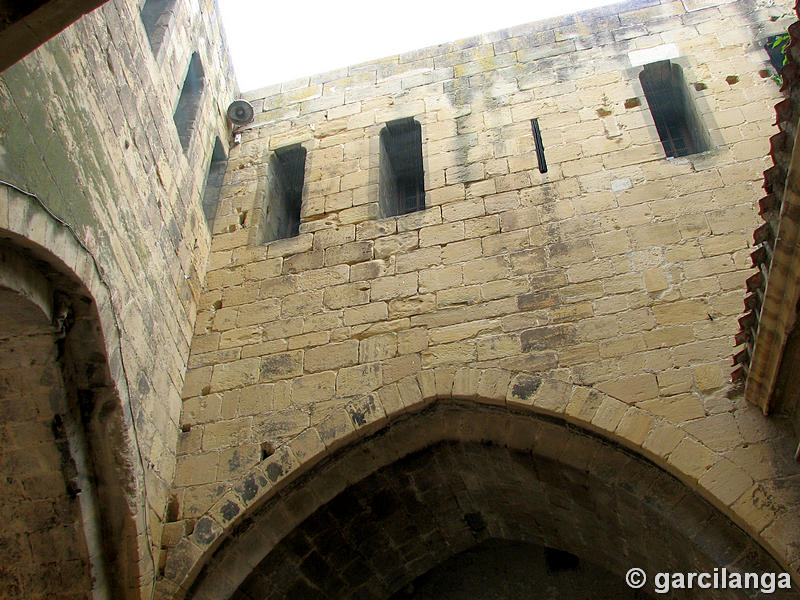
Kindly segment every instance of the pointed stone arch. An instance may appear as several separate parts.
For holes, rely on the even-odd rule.
[[[17,407],[18,412],[3,411],[3,427],[18,431],[17,445],[4,446],[9,486],[19,485],[18,504],[3,503],[6,516],[17,511],[18,536],[42,534],[33,564],[42,572],[27,582],[47,589],[18,589],[24,597],[72,593],[77,597],[114,598],[138,598],[141,564],[148,564],[145,526],[141,493],[142,472],[138,461],[119,337],[111,297],[91,254],[84,248],[71,230],[46,210],[36,198],[7,185],[0,185],[0,298],[7,323],[0,344],[7,367],[3,372],[7,384],[3,387],[4,408]],[[38,489],[25,489],[33,481],[39,481]],[[36,461],[24,461],[25,456],[36,457]],[[45,507],[52,507],[53,514],[46,514]]]
[[[278,542],[311,514],[352,484],[429,445],[446,441],[476,444],[484,441],[525,452],[535,450],[547,458],[547,447],[530,445],[529,433],[519,422],[511,428],[509,419],[528,419],[530,423],[547,423],[563,432],[578,432],[578,439],[590,439],[621,453],[674,482],[678,487],[712,512],[722,528],[713,535],[720,537],[724,531],[751,538],[761,559],[775,561],[797,579],[798,562],[791,513],[764,509],[765,500],[790,506],[797,501],[797,491],[770,489],[759,482],[756,463],[750,472],[714,449],[714,426],[687,431],[648,411],[590,387],[572,384],[553,377],[489,368],[440,368],[423,371],[358,398],[342,399],[343,406],[283,446],[231,486],[201,518],[186,527],[186,534],[167,556],[165,576],[158,597],[215,598],[233,594]],[[441,421],[436,428],[426,410],[444,410],[449,404],[492,412],[493,417],[484,421],[470,418]],[[379,461],[366,443],[411,420],[410,436],[387,445],[387,452]],[[584,462],[583,441],[570,441],[575,447],[563,464],[574,466]],[[323,468],[333,475],[323,483],[308,475]],[[293,500],[285,500],[289,489],[299,490]],[[246,535],[258,530],[258,545]],[[336,462],[337,457],[352,451],[349,459]],[[268,526],[252,525],[261,518]]]

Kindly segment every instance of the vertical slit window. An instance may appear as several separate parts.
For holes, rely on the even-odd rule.
[[[157,56],[161,47],[166,39],[176,5],[176,0],[147,0],[142,9],[140,15],[146,31],[153,55]]]
[[[547,173],[547,167],[542,138],[538,121],[538,119],[532,119],[531,123],[539,171],[542,173]]]
[[[668,157],[678,157],[702,152],[709,149],[708,137],[691,98],[680,66],[666,60],[646,65],[640,74],[639,78],[665,152]]]
[[[425,209],[424,177],[423,172],[421,126],[414,118],[405,118],[386,123],[380,135],[380,166],[379,203],[381,213],[384,217],[401,215]]]
[[[209,230],[213,229],[213,225],[216,215],[219,197],[225,174],[227,165],[227,158],[223,147],[219,138],[217,136],[214,146],[205,185],[202,204],[205,217]]]
[[[270,160],[268,166],[267,197],[267,205],[263,215],[262,226],[262,239],[264,243],[279,239],[297,236],[299,232],[302,194],[303,187],[306,155],[306,149],[299,144],[276,150]]]
[[[198,118],[198,114],[204,86],[204,72],[199,55],[196,51],[192,56],[174,116],[174,120],[179,136],[183,152],[187,152]]]

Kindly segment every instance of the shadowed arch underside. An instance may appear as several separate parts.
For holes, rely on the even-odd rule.
[[[103,287],[91,256],[66,229],[29,198],[12,189],[3,189],[0,199],[8,213],[8,229],[0,228],[0,427],[3,442],[0,454],[4,476],[0,504],[4,525],[0,540],[2,567],[0,594],[3,598],[135,598],[139,585],[139,554],[136,521],[137,486],[131,452],[130,425],[118,392],[124,384],[107,288]]]
[[[0,534],[3,564],[0,580],[0,596],[4,598],[83,598],[91,593],[90,557],[82,526],[81,507],[78,499],[77,464],[72,455],[65,417],[67,410],[66,389],[59,363],[59,331],[52,321],[52,299],[45,278],[27,275],[27,285],[14,286],[5,269],[13,259],[8,250],[0,245],[0,262],[3,268],[0,277],[0,420],[3,440],[0,451],[3,478],[0,487],[0,513],[4,525]]]
[[[492,545],[504,548],[515,545],[576,557],[577,569],[601,579],[611,597],[634,597],[623,581],[625,572],[636,565],[649,573],[707,571],[723,568],[760,572],[783,571],[761,546],[690,488],[648,460],[604,438],[552,417],[463,401],[438,401],[418,412],[402,415],[373,434],[339,450],[248,514],[217,549],[187,596],[205,600],[228,597],[244,600],[275,598],[369,598],[414,597],[415,584],[437,577],[435,568],[456,556]],[[745,598],[740,590],[703,590],[709,598]],[[795,592],[775,593],[773,597],[798,598]],[[489,597],[473,589],[474,597]],[[553,583],[543,580],[541,591]]]

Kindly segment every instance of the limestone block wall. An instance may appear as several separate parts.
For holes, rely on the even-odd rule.
[[[103,326],[118,324],[121,353],[109,357],[123,407],[138,448],[120,448],[138,477],[126,483],[140,532],[142,586],[152,586],[154,563],[148,544],[160,539],[176,458],[182,390],[201,285],[204,278],[211,237],[201,210],[202,191],[216,135],[227,145],[229,135],[223,112],[234,95],[235,86],[214,3],[210,0],[172,2],[165,19],[166,35],[158,53],[152,51],[140,14],[144,0],[112,0],[73,25],[0,75],[0,179],[39,198],[23,195],[32,206],[27,212],[11,211],[12,230],[26,232],[29,239],[38,240],[48,223],[38,218],[39,200],[56,218],[66,222],[97,264],[105,287],[110,290],[113,315]],[[192,53],[197,52],[205,70],[204,84],[190,145],[183,151],[173,117]],[[117,332],[103,331],[104,336],[116,338]]]
[[[745,279],[750,273],[749,247],[780,90],[768,76],[763,40],[785,28],[789,3],[642,0],[488,34],[301,79],[249,93],[258,115],[231,153],[183,392],[182,429],[173,493],[175,521],[164,530],[168,552],[163,593],[185,592],[202,565],[248,510],[276,496],[282,483],[360,432],[434,398],[469,397],[503,405],[526,405],[604,434],[660,464],[709,499],[795,573],[800,565],[796,484],[798,476],[781,422],[767,420],[727,382]],[[666,58],[682,67],[691,98],[712,141],[709,152],[667,160],[638,78],[643,64]],[[421,123],[426,210],[398,217],[378,218],[379,136],[385,122],[409,116]],[[265,197],[267,164],[273,151],[296,142],[308,149],[299,236],[262,245],[252,215]],[[530,119],[539,119],[548,172],[538,170]]]

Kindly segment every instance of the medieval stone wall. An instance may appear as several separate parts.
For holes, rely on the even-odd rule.
[[[799,568],[797,486],[775,483],[797,475],[780,421],[767,421],[727,382],[745,279],[750,273],[749,245],[780,91],[769,77],[764,41],[785,27],[789,3],[641,0],[428,48],[248,93],[257,117],[230,154],[183,393],[182,430],[173,494],[174,518],[162,539],[168,550],[162,594],[184,593],[221,541],[258,506],[277,499],[282,486],[348,441],[432,400],[460,398],[533,409],[598,432],[655,461],[712,502],[794,572]],[[710,151],[667,159],[638,77],[643,65],[666,59],[682,68],[688,94],[710,136]],[[426,209],[403,216],[379,218],[380,133],[386,122],[409,116],[421,123]],[[308,150],[299,236],[260,245],[258,227],[268,188],[267,163],[274,150],[298,143]],[[201,597],[230,594],[268,551],[249,542],[219,558],[218,578]],[[306,505],[275,508],[267,545],[304,516],[322,488],[314,488]],[[539,170],[530,120],[539,119],[548,169]]]
[[[657,565],[785,569],[799,581],[800,478],[784,420],[766,418],[727,382],[764,171],[779,93],[769,74],[764,42],[788,24],[790,3],[764,0],[638,0],[398,55],[250,92],[257,116],[233,148],[211,232],[204,221],[201,197],[216,138],[226,150],[231,136],[223,114],[235,91],[213,1],[112,0],[0,75],[0,243],[11,278],[0,284],[7,316],[26,306],[47,335],[0,333],[5,498],[3,593],[29,595],[120,593],[161,598],[280,597],[293,590],[397,591],[448,557],[486,538],[547,545],[595,558],[616,577],[637,557]],[[639,77],[644,66],[667,60],[679,68],[711,149],[681,158],[667,158]],[[387,122],[411,118],[421,125],[425,208],[400,217],[382,214],[381,132]],[[289,208],[268,203],[282,193],[270,168],[276,150],[296,144],[306,149],[299,236],[264,243],[266,216]],[[68,336],[13,285],[30,264],[38,264],[49,294],[69,283],[78,324]],[[83,419],[88,390],[100,408],[74,437],[51,428],[62,412]],[[541,128],[547,171],[536,154],[531,120]],[[669,535],[670,543],[652,553],[644,532]],[[124,572],[124,584],[96,579]],[[182,94],[187,71],[194,77],[191,93]],[[88,452],[68,457],[76,439]],[[603,548],[585,531],[604,532]],[[339,552],[340,537],[353,552]]]
[[[111,302],[99,307],[109,364],[125,423],[109,424],[109,441],[112,429],[125,429],[133,445],[116,448],[133,479],[111,482],[126,492],[137,526],[140,559],[129,564],[135,583],[149,590],[157,567],[157,549],[147,547],[159,541],[175,466],[183,381],[211,237],[204,219],[200,201],[216,135],[227,145],[229,133],[223,112],[234,95],[235,84],[213,1],[164,2],[163,43],[155,54],[139,14],[145,1],[112,0],[72,26],[0,75],[0,178],[3,184],[1,238],[7,230],[47,247],[43,240],[56,240],[54,254],[93,290],[99,287],[111,298],[94,296],[95,302]],[[197,51],[204,70],[203,90],[188,149],[183,150],[173,117],[192,53]],[[35,372],[18,373],[11,388],[22,397],[36,390]],[[60,230],[59,219],[71,227],[62,233],[84,247],[78,255],[50,232]],[[46,425],[42,440],[28,438],[26,447],[46,442]],[[17,193],[7,183],[38,197]],[[36,419],[47,422],[46,412]],[[125,510],[108,506],[100,510]]]

